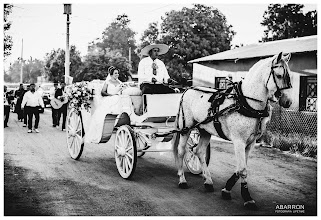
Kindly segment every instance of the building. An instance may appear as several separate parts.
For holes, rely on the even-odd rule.
[[[304,37],[269,42],[246,46],[208,56],[190,61],[188,62],[193,64],[193,86],[206,86],[214,88],[226,88],[226,77],[228,77],[234,81],[240,81],[254,64],[261,59],[273,56],[280,52],[291,53],[291,59],[289,63],[289,66],[293,76],[292,82],[293,90],[293,102],[291,109],[302,111],[317,111],[317,35]]]

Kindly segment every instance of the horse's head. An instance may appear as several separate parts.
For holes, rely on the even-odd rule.
[[[279,104],[283,107],[288,108],[291,106],[292,102],[291,94],[292,86],[291,81],[290,70],[288,65],[289,59],[290,61],[291,54],[286,54],[285,56],[282,52],[272,58],[271,70],[268,77],[266,81],[266,87],[271,95],[270,99],[271,98],[275,98],[279,100]]]

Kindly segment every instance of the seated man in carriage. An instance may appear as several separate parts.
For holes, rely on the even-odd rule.
[[[147,56],[140,61],[138,68],[138,80],[142,94],[160,94],[175,93],[176,91],[168,86],[163,83],[169,83],[173,81],[169,76],[166,68],[163,62],[157,58],[162,55],[167,53],[169,49],[167,45],[163,44],[152,44],[143,48],[141,52],[142,55]]]

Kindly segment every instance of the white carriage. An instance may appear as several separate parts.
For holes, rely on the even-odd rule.
[[[104,121],[104,125],[101,138],[100,143],[104,143],[108,142],[113,134],[115,134],[114,151],[116,165],[119,173],[124,179],[128,179],[133,176],[136,166],[138,157],[142,157],[147,152],[156,152],[173,151],[166,149],[156,149],[150,148],[158,142],[169,142],[172,138],[175,131],[175,118],[177,114],[182,93],[169,94],[121,95],[121,99],[129,99],[132,103],[134,107],[134,112],[129,111],[129,106],[122,104],[121,109],[121,113],[117,115],[113,114],[106,114]],[[69,111],[67,119],[67,145],[71,158],[78,160],[81,156],[85,145],[84,136],[88,129],[91,118],[94,113],[96,108],[99,103],[94,98],[91,102],[91,107],[89,111],[83,109],[79,112],[72,108]],[[198,143],[199,134],[196,128],[191,133],[188,142],[188,148],[184,158],[185,163],[189,171],[194,174],[201,174],[201,165],[199,160],[194,151]],[[206,160],[208,165],[210,158],[210,145],[207,149]],[[101,87],[96,90],[95,95],[101,91]]]

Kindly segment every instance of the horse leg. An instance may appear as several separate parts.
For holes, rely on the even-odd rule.
[[[255,202],[250,195],[247,184],[247,168],[246,170],[248,158],[251,148],[255,143],[256,142],[251,142],[253,143],[247,145],[247,146],[240,141],[236,146],[235,148],[235,152],[237,163],[237,169],[236,173],[233,174],[227,182],[225,186],[226,187],[222,189],[222,197],[225,199],[231,199],[231,190],[235,184],[239,179],[241,176],[241,194],[244,201],[244,205],[247,209],[256,210],[257,208]]]
[[[186,145],[188,138],[190,134],[190,132],[187,132],[189,133],[183,135],[177,134],[181,136],[180,137],[179,143],[177,151],[177,158],[178,168],[179,184],[178,182],[179,188],[185,189],[188,188],[187,181],[186,181],[183,169],[183,160],[186,150]]]
[[[200,161],[202,168],[202,173],[205,180],[204,185],[206,190],[210,192],[213,192],[214,190],[213,184],[210,171],[206,163],[206,150],[209,143],[210,142],[211,134],[210,134],[204,130],[200,129],[200,137],[198,147],[197,145],[196,153]]]
[[[251,146],[254,143],[248,144],[248,145],[240,141],[239,140],[238,145],[235,145],[235,152],[237,163],[237,171],[236,175],[237,175],[242,178],[241,179],[241,194],[244,201],[244,207],[248,209],[255,210],[257,209],[255,202],[250,195],[248,188],[247,181],[247,161],[249,153]]]

